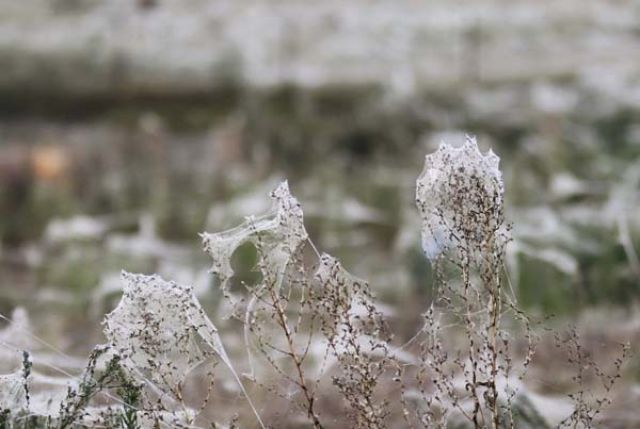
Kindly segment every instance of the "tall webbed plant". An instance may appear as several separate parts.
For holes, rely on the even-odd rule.
[[[287,183],[283,182],[272,193],[273,205],[271,210],[262,216],[250,217],[241,225],[228,231],[202,234],[205,249],[213,259],[212,272],[217,275],[221,287],[232,309],[232,315],[244,324],[245,344],[249,359],[250,373],[246,375],[273,394],[289,401],[292,395],[315,429],[326,427],[318,411],[319,388],[326,372],[332,371],[332,380],[352,412],[356,428],[383,428],[386,412],[384,401],[373,394],[386,364],[387,348],[381,315],[377,312],[370,295],[368,284],[351,276],[334,258],[319,253],[309,238],[304,226],[302,206],[290,193]],[[238,247],[247,242],[255,247],[258,257],[257,268],[260,274],[258,285],[244,285],[244,293],[230,291],[229,280],[234,274],[229,260]],[[265,367],[276,376],[277,382],[266,382]],[[310,248],[313,262],[306,262],[304,254],[305,248]],[[365,311],[356,315],[354,311],[359,305]],[[319,266],[314,276],[309,265]],[[264,364],[259,372],[258,361]]]
[[[314,381],[307,373],[309,352],[316,316],[310,309],[310,286],[304,262],[303,251],[308,238],[304,225],[302,207],[291,194],[285,180],[271,194],[273,204],[270,211],[260,216],[249,216],[241,226],[222,232],[202,234],[204,248],[213,260],[211,272],[216,275],[225,298],[231,307],[231,316],[242,322],[244,326],[244,337],[250,372],[244,376],[261,384],[272,393],[282,397],[282,387],[259,380],[256,371],[256,355],[260,356],[277,375],[281,382],[294,386],[302,393],[302,399],[299,403],[316,429],[322,427],[316,408],[316,394]],[[228,283],[234,274],[231,264],[231,256],[243,243],[251,243],[257,251],[260,280],[257,285],[251,286],[244,284],[244,291],[232,292]]]
[[[284,181],[271,194],[273,208],[263,215],[248,217],[244,223],[227,231],[202,234],[204,248],[214,260],[210,271],[216,275],[232,317],[242,322],[248,370],[241,379],[223,344],[221,334],[203,309],[192,287],[165,280],[156,275],[122,273],[123,294],[118,305],[103,321],[107,345],[96,347],[80,377],[67,374],[71,383],[56,412],[44,415],[46,427],[59,429],[100,425],[108,427],[198,427],[213,388],[213,367],[221,360],[229,369],[253,413],[258,426],[267,427],[244,386],[250,383],[267,391],[272,399],[295,404],[310,428],[321,429],[342,425],[360,429],[385,429],[403,418],[407,428],[439,428],[458,427],[456,419],[466,420],[462,427],[502,429],[519,427],[518,386],[533,357],[535,338],[528,318],[517,306],[511,289],[505,286],[503,265],[511,231],[504,214],[504,186],[497,155],[481,152],[472,137],[459,148],[443,144],[437,151],[426,156],[424,168],[416,183],[416,201],[422,222],[422,248],[434,271],[434,297],[424,314],[424,324],[416,336],[402,347],[393,346],[391,332],[367,282],[349,273],[336,258],[318,251],[306,232],[302,207]],[[614,363],[615,375],[605,374],[581,344],[576,330],[569,337],[557,339],[569,345],[569,362],[577,364],[576,383],[580,389],[570,395],[577,406],[559,427],[591,427],[607,404],[628,349]],[[21,369],[0,377],[0,428],[24,428],[25,417],[37,417],[33,405],[39,402],[30,386],[33,381],[46,379],[33,370],[30,355],[24,353]],[[255,285],[234,285],[233,254],[247,242],[256,249],[259,280]],[[207,370],[208,391],[196,409],[190,403],[188,377],[196,371]],[[334,392],[345,406],[347,418],[343,419],[325,412]],[[606,397],[592,396],[584,383],[590,374],[600,380]],[[513,334],[521,331],[528,345],[521,359],[516,359]],[[548,427],[542,416],[528,427]]]
[[[452,410],[469,420],[475,428],[491,427],[497,429],[510,419],[511,401],[516,392],[508,385],[513,365],[511,354],[509,332],[502,327],[505,312],[510,311],[523,321],[527,329],[527,337],[531,339],[528,321],[505,292],[501,275],[510,227],[505,223],[504,208],[504,186],[497,156],[492,151],[482,155],[474,138],[468,137],[463,146],[457,148],[444,144],[434,153],[426,156],[424,169],[417,180],[416,201],[422,221],[422,247],[435,272],[435,297],[425,316],[425,323],[422,334],[421,363],[416,375],[417,390],[424,399],[425,406],[417,407],[418,421],[425,427],[444,427]],[[446,343],[461,331],[466,344],[453,346],[460,352],[450,355],[451,345]],[[533,350],[531,344],[523,366],[528,366]]]

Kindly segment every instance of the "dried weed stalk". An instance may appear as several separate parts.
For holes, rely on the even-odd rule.
[[[311,311],[310,288],[303,258],[304,243],[309,239],[304,227],[302,207],[290,193],[287,182],[282,182],[271,194],[274,203],[271,211],[260,217],[249,217],[244,224],[230,230],[214,234],[202,234],[205,249],[213,259],[212,272],[217,275],[222,289],[232,308],[232,316],[244,323],[244,334],[250,368],[250,372],[247,376],[278,396],[288,397],[289,386],[281,386],[287,384],[297,387],[302,395],[301,406],[316,429],[322,428],[316,409],[316,384],[307,373],[307,362],[313,334],[316,315]],[[246,295],[234,294],[228,288],[229,279],[233,276],[230,261],[233,251],[246,242],[251,243],[257,251],[261,281],[255,286],[245,285]],[[254,355],[256,351],[277,375],[280,387],[257,380]]]
[[[298,403],[315,429],[324,428],[317,410],[318,387],[330,360],[335,359],[340,367],[333,381],[352,408],[358,428],[384,428],[385,407],[373,398],[378,376],[384,371],[388,350],[384,341],[377,340],[384,330],[381,315],[376,312],[366,283],[351,277],[336,260],[326,255],[320,256],[309,239],[303,223],[303,213],[300,204],[289,192],[288,185],[284,182],[271,194],[275,204],[270,212],[257,218],[248,218],[244,224],[231,230],[215,234],[203,234],[205,250],[213,257],[212,270],[221,281],[222,288],[232,305],[233,315],[244,323],[245,337],[251,373],[247,375],[272,393],[285,398],[299,397]],[[245,242],[250,242],[257,250],[261,281],[255,286],[245,285],[246,296],[231,293],[227,285],[233,273],[228,260],[235,250]],[[319,258],[319,269],[312,279],[304,261],[305,245],[310,246]],[[259,378],[255,352],[277,376],[278,383],[267,383]],[[314,342],[326,345],[325,349],[315,353],[311,352]],[[365,314],[354,314],[355,306],[363,307]],[[290,386],[294,386],[299,394],[291,394]],[[371,353],[383,355],[373,359]],[[325,335],[324,343],[319,334]]]
[[[412,392],[423,399],[423,405],[413,405],[414,413],[407,409],[408,399],[403,400],[408,423],[425,427],[444,427],[452,411],[470,421],[475,428],[500,428],[509,418],[514,391],[508,384],[514,365],[510,344],[510,333],[502,327],[505,315],[510,312],[523,322],[529,339],[533,338],[527,318],[515,306],[504,290],[501,273],[504,261],[505,247],[509,240],[509,229],[504,220],[504,189],[498,157],[491,152],[485,155],[480,152],[474,139],[469,138],[460,149],[442,144],[437,152],[426,157],[424,170],[417,181],[416,200],[422,219],[422,241],[425,254],[433,264],[437,289],[433,303],[426,314],[421,340],[420,365],[414,376],[414,385],[403,389],[405,393]],[[462,331],[465,345],[447,343],[447,335],[456,336],[455,331]],[[523,366],[527,366],[534,351],[531,340],[529,350]],[[458,350],[453,356],[450,350]]]
[[[627,344],[620,344],[619,356],[614,359],[612,363],[613,368],[609,371],[605,372],[582,343],[580,336],[576,327],[572,327],[564,334],[554,333],[554,338],[556,347],[566,352],[568,366],[576,370],[571,379],[576,389],[568,395],[574,406],[574,410],[569,416],[562,420],[558,426],[559,429],[569,428],[592,428],[596,426],[597,419],[605,408],[612,404],[612,390],[617,380],[621,377],[622,367],[628,358],[631,347]]]
[[[389,368],[393,360],[389,345],[391,337],[383,316],[376,306],[366,282],[351,275],[342,266],[339,261],[327,254],[323,254],[315,276],[318,286],[313,300],[316,311],[322,318],[322,333],[327,340],[331,351],[338,361],[338,373],[333,377],[333,381],[349,405],[354,415],[354,426],[363,429],[381,429],[386,427],[385,420],[388,415],[388,401],[380,398],[376,391],[380,379]]]

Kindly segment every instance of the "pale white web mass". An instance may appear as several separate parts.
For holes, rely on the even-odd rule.
[[[436,152],[426,156],[423,170],[416,183],[416,201],[422,221],[422,246],[425,254],[430,260],[434,260],[444,252],[452,248],[463,249],[468,252],[474,252],[490,244],[491,240],[501,235],[496,233],[503,227],[504,221],[503,209],[504,189],[502,174],[499,168],[499,157],[490,150],[483,155],[478,148],[475,138],[468,137],[462,147],[454,147],[443,143]]]

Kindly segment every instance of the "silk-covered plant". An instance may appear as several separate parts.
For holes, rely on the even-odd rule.
[[[122,273],[124,288],[121,301],[104,319],[105,344],[96,347],[83,374],[70,374],[61,395],[56,398],[37,386],[52,381],[33,368],[31,357],[17,348],[8,350],[22,356],[15,372],[0,377],[0,429],[94,427],[134,428],[277,427],[290,424],[270,421],[263,398],[294,404],[286,419],[295,427],[380,429],[400,427],[421,428],[516,428],[521,380],[534,355],[535,336],[529,318],[517,306],[513,291],[505,285],[504,259],[511,232],[504,210],[504,185],[497,155],[479,152],[475,139],[469,138],[460,148],[443,144],[435,153],[427,155],[423,172],[417,180],[416,201],[422,221],[422,248],[434,270],[434,298],[424,312],[424,325],[410,341],[398,347],[390,327],[367,282],[349,273],[337,259],[316,249],[305,228],[303,209],[284,181],[271,194],[273,206],[266,214],[248,217],[240,226],[226,231],[202,234],[203,246],[212,259],[211,271],[222,293],[221,313],[228,318],[223,327],[240,338],[243,355],[227,352],[223,332],[216,327],[191,288],[153,275]],[[566,342],[572,345],[570,355],[580,369],[575,382],[583,382],[585,364],[596,371],[606,387],[606,397],[589,399],[583,389],[571,397],[577,402],[573,412],[562,424],[568,427],[591,427],[602,407],[610,403],[608,397],[625,358],[616,361],[614,376],[606,375],[584,351],[574,335]],[[226,370],[239,393],[238,416],[223,424],[215,417],[216,401],[212,399],[219,365]],[[258,280],[254,285],[236,281],[231,258],[244,245],[256,249]],[[513,346],[516,333],[525,336],[526,352],[517,354]],[[200,385],[199,396],[189,392],[194,383]],[[546,427],[542,417],[536,427]]]

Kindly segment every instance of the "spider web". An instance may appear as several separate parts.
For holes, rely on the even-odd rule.
[[[432,261],[447,250],[454,248],[463,248],[476,251],[494,237],[497,230],[502,227],[504,221],[503,210],[504,186],[501,172],[499,168],[499,157],[490,150],[485,154],[480,153],[475,138],[467,136],[465,143],[460,147],[455,147],[442,143],[437,151],[426,156],[423,170],[416,183],[416,202],[422,221],[422,245],[425,255]]]

